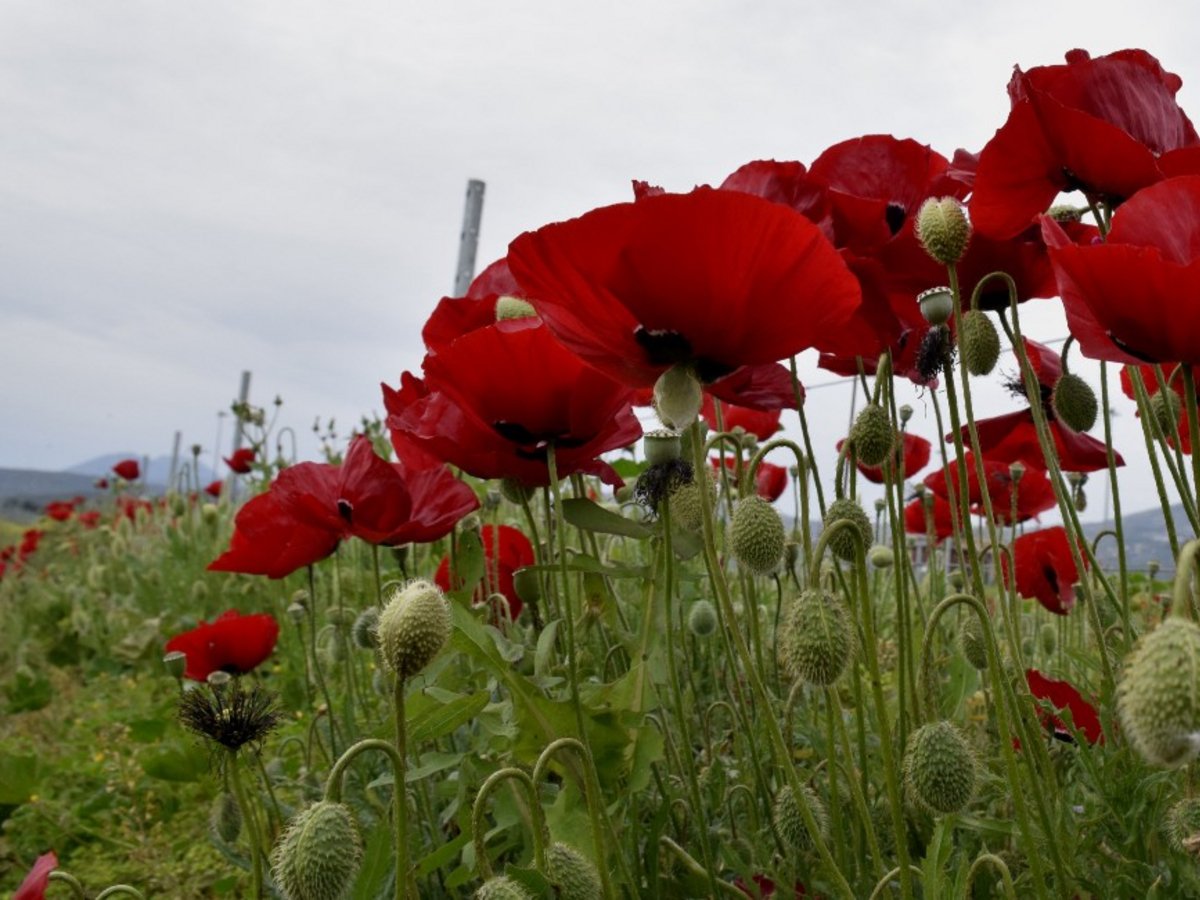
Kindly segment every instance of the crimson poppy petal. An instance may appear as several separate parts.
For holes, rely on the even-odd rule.
[[[1099,715],[1095,707],[1085,699],[1075,687],[1068,682],[1049,678],[1034,669],[1027,669],[1025,674],[1028,686],[1033,697],[1047,701],[1059,710],[1069,710],[1076,730],[1083,734],[1090,744],[1103,744],[1105,739]],[[1058,717],[1046,716],[1042,721],[1048,728],[1061,728],[1065,731],[1065,726]]]
[[[50,874],[58,867],[58,861],[55,853],[51,851],[38,857],[23,881],[12,896],[11,900],[44,900],[48,887]]]

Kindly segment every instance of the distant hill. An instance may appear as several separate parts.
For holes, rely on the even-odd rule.
[[[46,504],[55,500],[67,500],[77,496],[89,497],[99,493],[94,484],[95,478],[88,475],[66,472],[51,472],[22,469],[0,469],[0,518],[23,523],[39,518]]]
[[[112,466],[123,459],[136,458],[143,467],[142,480],[149,486],[156,487],[160,490],[167,485],[170,477],[171,457],[165,454],[148,460],[133,453],[114,453],[96,457],[68,468],[66,472],[91,476],[94,478],[111,476]],[[198,483],[202,486],[212,481],[216,477],[209,466],[200,462]],[[191,457],[189,453],[180,459],[180,466],[191,465]]]
[[[1123,516],[1123,529],[1126,549],[1127,565],[1133,570],[1144,570],[1151,560],[1157,560],[1160,565],[1160,578],[1174,575],[1174,562],[1161,508],[1156,508]],[[1098,560],[1105,569],[1116,569],[1118,565],[1117,544],[1111,536],[1105,538],[1097,548]],[[1176,505],[1172,510],[1180,546],[1195,537],[1181,505]],[[1113,527],[1112,521],[1104,523],[1090,523],[1083,526],[1090,540],[1102,531]]]

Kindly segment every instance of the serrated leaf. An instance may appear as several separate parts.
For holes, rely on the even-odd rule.
[[[594,532],[618,535],[638,539],[646,539],[653,535],[653,529],[600,506],[591,500],[584,498],[570,498],[563,502],[564,518],[571,524],[581,529]]]
[[[371,830],[358,875],[354,882],[352,897],[356,900],[375,900],[380,894],[387,883],[391,881],[391,877],[394,868],[392,832],[385,822],[381,822]]]
[[[545,627],[538,639],[535,653],[534,666],[534,672],[536,677],[540,678],[546,675],[553,659],[553,653],[558,627],[560,620],[555,620]]]
[[[423,741],[434,740],[452,732],[472,719],[487,706],[490,699],[488,692],[480,691],[473,694],[461,696],[449,702],[433,706],[407,722],[408,740],[414,744]]]

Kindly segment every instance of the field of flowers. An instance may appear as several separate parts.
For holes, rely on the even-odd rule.
[[[15,897],[480,898],[1163,898],[1200,897],[1200,808],[1194,759],[1200,751],[1200,505],[1200,137],[1175,99],[1181,81],[1140,49],[1095,58],[1075,49],[1061,63],[1013,73],[1009,116],[982,150],[946,157],[913,140],[873,134],[831,146],[811,163],[751,161],[716,186],[679,194],[634,181],[634,198],[520,235],[461,297],[442,299],[427,317],[423,369],[382,386],[386,420],[369,421],[321,462],[286,459],[263,409],[234,406],[250,442],[227,460],[229,479],[149,496],[135,459],[116,465],[101,501],[59,500],[33,528],[0,531],[0,884]],[[1107,374],[1132,398],[1174,559],[1138,572],[1126,563]],[[829,471],[818,469],[796,356],[816,350],[824,369],[855,379],[866,398]],[[1022,303],[1034,298],[1064,306],[1071,336],[1059,350],[1022,328]],[[1116,527],[1089,542],[1078,520],[1087,476],[1112,490]],[[971,397],[1010,357],[1017,412],[978,418]],[[911,380],[936,413],[937,433],[919,436],[895,386]],[[1071,370],[1080,356],[1102,361],[1097,385]],[[1098,565],[1098,542],[1116,543],[1119,565]],[[880,499],[863,504],[863,484],[882,485]]]

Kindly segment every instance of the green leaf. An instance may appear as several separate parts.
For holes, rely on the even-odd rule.
[[[132,740],[138,743],[152,743],[162,738],[167,731],[167,722],[159,719],[139,719],[129,723],[129,735]]]
[[[542,677],[546,675],[553,660],[553,653],[558,627],[560,620],[555,620],[545,627],[538,639],[535,653],[534,664],[535,677]]]
[[[645,461],[637,461],[623,458],[613,461],[611,464],[613,469],[626,481],[634,480],[644,472],[648,465]]]
[[[0,752],[0,805],[13,806],[25,803],[35,791],[42,772],[38,757],[34,755],[22,755]]]
[[[174,782],[189,782],[198,781],[209,773],[209,756],[198,744],[180,741],[170,741],[144,751],[138,756],[144,772],[151,777]]]
[[[483,545],[478,533],[472,531],[460,534],[457,541],[455,557],[455,577],[452,583],[457,586],[454,592],[468,598],[473,595],[476,585],[483,579],[485,572],[485,557]]]
[[[407,738],[413,744],[423,741],[435,740],[452,732],[462,725],[467,723],[486,707],[490,699],[488,692],[482,690],[470,695],[464,695],[447,703],[432,706],[416,716],[408,719],[407,726]]]
[[[569,498],[562,503],[565,520],[583,530],[616,535],[639,539],[647,539],[655,533],[653,529],[604,508],[587,498]]]
[[[48,706],[52,698],[52,686],[44,675],[23,669],[18,671],[14,680],[8,691],[7,711],[12,714],[39,710]]]
[[[392,832],[386,822],[380,822],[371,830],[358,875],[353,886],[352,900],[374,900],[378,897],[394,868]]]
[[[445,866],[454,860],[471,840],[470,832],[462,832],[452,840],[439,846],[435,850],[424,857],[417,863],[416,871],[417,877],[424,877]]]

